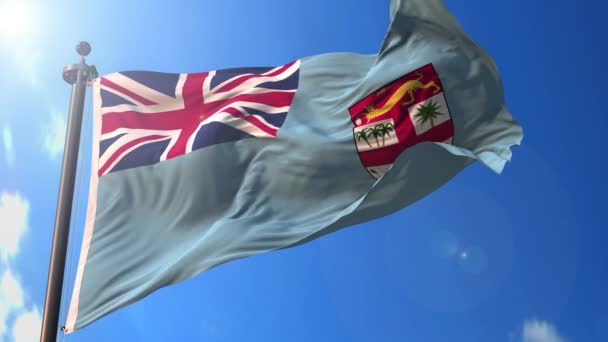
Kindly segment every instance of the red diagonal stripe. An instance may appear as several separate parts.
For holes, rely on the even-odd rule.
[[[270,127],[265,123],[260,120],[256,117],[252,115],[245,115],[237,109],[233,107],[230,107],[223,111],[235,117],[247,121],[261,130],[272,136],[276,136],[277,129]]]
[[[98,171],[98,176],[102,176],[110,166],[116,160],[124,154],[127,150],[136,145],[143,142],[163,138],[168,138],[161,135],[149,135],[151,136],[142,137],[125,144],[118,149],[116,151]]]
[[[107,79],[102,77],[101,80],[101,85],[105,86],[123,94],[132,98],[141,103],[145,105],[154,105],[158,103],[152,101],[132,92],[125,88]]]
[[[294,61],[285,65],[271,73],[266,75],[258,74],[254,74],[244,75],[236,78],[223,86],[219,89],[214,90],[214,92],[221,92],[228,91],[248,80],[254,78],[267,77],[271,77],[279,75],[289,69],[297,61]]]

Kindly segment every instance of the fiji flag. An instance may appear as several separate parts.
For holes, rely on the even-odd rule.
[[[159,289],[231,260],[300,244],[338,229],[383,216],[400,209],[431,193],[476,159],[499,174],[511,156],[510,146],[520,143],[523,133],[504,105],[502,85],[493,61],[463,30],[440,0],[391,0],[391,24],[378,55],[339,53],[307,57],[278,67],[233,69],[189,74],[171,74],[151,72],[120,72],[98,78],[94,87],[93,168],[86,225],[66,331],[71,332]]]

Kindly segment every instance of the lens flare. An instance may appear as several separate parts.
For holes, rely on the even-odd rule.
[[[32,12],[25,3],[14,2],[0,2],[0,36],[11,39],[23,38],[31,32],[32,26]]]

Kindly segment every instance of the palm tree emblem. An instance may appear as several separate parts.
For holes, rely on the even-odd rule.
[[[394,131],[394,127],[392,123],[380,123],[376,125],[375,125],[373,129],[374,130],[376,131],[376,136],[381,136],[382,140],[382,146],[385,146],[385,136],[391,136],[390,131]]]
[[[368,146],[372,148],[369,138],[374,138],[375,144],[377,147],[381,147],[385,146],[385,136],[391,136],[391,132],[395,131],[392,123],[379,123],[373,127],[369,127],[355,133],[355,137],[357,141],[365,141]],[[381,140],[377,139],[381,137]]]
[[[375,127],[371,128],[367,128],[363,131],[367,131],[367,137],[373,137],[376,143],[376,146],[380,147],[379,143],[378,138],[380,135],[380,131]]]
[[[368,139],[367,130],[370,128],[367,128],[360,131],[358,131],[355,133],[355,137],[357,141],[361,141],[361,140],[365,141],[370,148],[372,147]]]
[[[432,101],[429,102],[429,103],[422,105],[418,108],[418,113],[414,116],[422,126],[427,122],[430,122],[432,128],[435,127],[435,121],[439,115],[445,115],[445,113],[441,113],[438,111],[441,107]]]

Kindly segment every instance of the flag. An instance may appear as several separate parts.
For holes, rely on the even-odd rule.
[[[391,0],[391,24],[378,54],[335,53],[307,57],[275,67],[231,69],[197,73],[119,72],[95,79],[92,171],[87,217],[74,289],[66,325],[67,333],[78,329],[165,286],[176,283],[231,260],[301,244],[331,232],[395,212],[436,190],[476,159],[498,174],[511,157],[510,147],[521,143],[522,131],[505,106],[501,81],[492,59],[463,30],[441,0]]]

